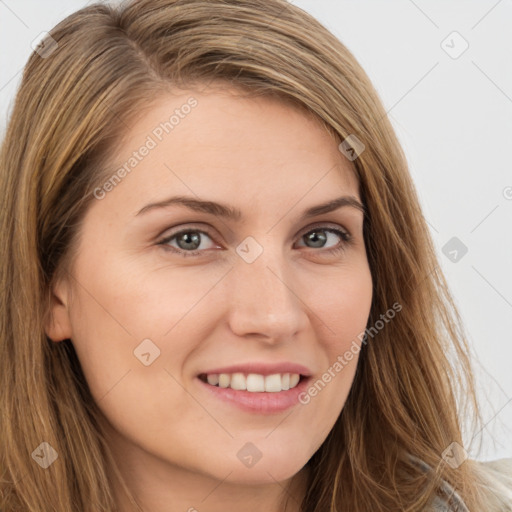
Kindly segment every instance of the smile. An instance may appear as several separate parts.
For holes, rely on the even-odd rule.
[[[274,374],[269,375],[236,373],[230,374],[203,374],[199,375],[196,380],[199,384],[202,393],[210,399],[217,400],[229,406],[233,406],[245,412],[260,414],[274,414],[282,412],[301,403],[299,397],[307,388],[312,377],[294,373]]]

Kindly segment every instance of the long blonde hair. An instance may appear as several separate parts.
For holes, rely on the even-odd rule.
[[[352,134],[365,144],[365,150],[352,162],[366,209],[364,235],[374,286],[369,327],[396,302],[403,306],[399,314],[362,348],[353,385],[344,408],[325,441],[308,463],[312,470],[302,511],[424,511],[446,481],[463,499],[470,510],[499,510],[486,507],[485,484],[475,461],[469,460],[453,469],[441,456],[453,441],[462,445],[460,417],[471,413],[475,430],[480,420],[465,333],[438,262],[401,147],[375,89],[348,49],[313,17],[283,0],[136,0],[115,7],[98,2],[68,16],[49,32],[53,40],[44,52],[34,52],[28,60],[0,152],[0,326],[0,509],[5,512],[116,511],[107,465],[116,466],[100,428],[101,415],[90,394],[70,339],[52,344],[43,330],[48,317],[51,285],[71,264],[85,212],[93,199],[93,189],[104,182],[112,148],[156,97],[175,87],[226,80],[251,95],[274,95],[316,115],[339,144]],[[45,441],[59,454],[56,462],[44,470],[30,456]],[[426,473],[408,457],[413,455],[432,468]]]

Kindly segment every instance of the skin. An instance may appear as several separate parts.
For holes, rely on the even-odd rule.
[[[315,382],[352,344],[366,327],[372,299],[372,281],[364,244],[362,212],[349,206],[302,221],[299,216],[307,208],[347,194],[361,200],[352,164],[339,152],[336,142],[315,118],[274,99],[240,97],[235,90],[178,91],[161,97],[127,133],[123,143],[112,156],[121,166],[163,120],[193,96],[199,104],[101,200],[94,200],[85,217],[78,255],[72,270],[53,286],[52,320],[46,332],[54,342],[71,338],[94,399],[105,416],[105,432],[129,487],[147,512],[165,512],[172,510],[214,512],[233,510],[283,512],[279,505],[283,494],[290,496],[287,511],[298,511],[308,476],[307,462],[325,439],[342,410],[354,378],[358,354],[306,405],[298,404],[281,413],[263,415],[247,412],[210,396],[196,377],[202,370],[246,361],[291,361],[308,366]],[[136,215],[142,207],[177,194],[226,203],[241,210],[244,220],[239,222],[175,205]],[[183,257],[157,244],[161,239],[189,226],[193,237],[200,229],[200,256]],[[143,339],[151,339],[161,354],[147,367],[133,353]],[[236,247],[250,235],[264,250],[251,264],[238,255]],[[315,244],[304,235],[314,230],[310,227],[338,228],[352,236],[350,245],[337,234],[323,231],[327,241]],[[236,456],[246,442],[253,443],[263,456],[249,469]],[[132,510],[116,484],[115,492],[122,511]],[[166,244],[184,252],[193,250],[176,238]],[[337,254],[328,253],[336,245],[344,248]]]

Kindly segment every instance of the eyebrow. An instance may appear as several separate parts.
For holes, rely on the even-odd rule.
[[[221,217],[235,221],[241,221],[243,217],[242,212],[238,209],[222,203],[194,198],[187,196],[175,196],[156,203],[152,203],[145,206],[135,215],[138,216],[152,210],[167,207],[173,205],[180,205],[195,211],[206,213]],[[327,213],[338,209],[342,207],[351,207],[359,210],[366,216],[366,207],[354,196],[345,195],[311,207],[304,211],[302,215],[301,220]]]

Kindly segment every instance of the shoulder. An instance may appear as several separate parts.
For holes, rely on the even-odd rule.
[[[474,473],[480,483],[479,487],[486,502],[486,512],[512,512],[512,458],[505,458],[492,461],[482,461],[472,460]],[[448,482],[444,481],[441,489],[445,497],[436,497],[432,504],[432,511],[447,512],[470,512],[461,497],[456,491]],[[411,455],[408,457],[425,471],[432,469],[423,461]]]
[[[444,479],[440,490],[443,494],[443,497],[439,496],[436,496],[430,505],[429,512],[469,512],[469,510],[460,496],[457,491],[446,481]],[[425,472],[431,471],[432,469],[426,462],[408,453],[410,460],[420,467]]]
[[[480,482],[479,486],[481,493],[484,497],[485,507],[485,512],[512,512],[512,458],[505,458],[492,461],[482,461],[472,460],[475,475]],[[433,511],[452,512],[469,512],[469,510],[460,496],[453,487],[445,481],[442,490],[449,499],[450,506],[447,500],[438,497],[433,503]]]
[[[479,462],[479,464],[485,468],[486,470],[496,474],[499,478],[512,479],[512,458],[503,458],[492,461]]]
[[[507,512],[512,511],[512,458],[503,458],[492,461],[475,461],[475,471],[482,483],[483,488],[488,501],[488,511]]]

